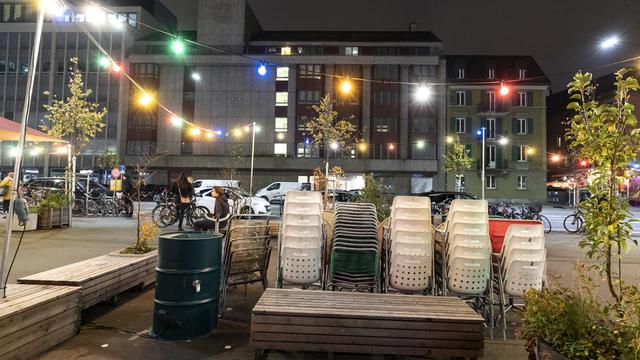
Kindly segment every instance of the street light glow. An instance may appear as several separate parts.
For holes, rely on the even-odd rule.
[[[63,16],[66,10],[66,9],[62,3],[61,3],[57,0],[43,0],[41,4],[46,10],[48,14],[58,17],[59,17]]]
[[[429,100],[431,98],[432,94],[432,90],[429,86],[422,84],[423,85],[419,85],[414,94],[414,99],[419,102],[425,102]]]
[[[502,82],[499,90],[499,94],[503,96],[505,96],[509,94],[510,90],[508,86],[503,83]]]
[[[183,41],[179,38],[176,38],[171,44],[171,48],[173,52],[177,55],[182,55],[185,51],[185,45]]]
[[[107,68],[108,68],[111,63],[111,62],[109,58],[105,56],[101,56],[98,60],[98,62],[99,66],[106,69]]]
[[[117,72],[115,73],[119,73],[122,69],[119,65],[114,62],[112,65],[112,71]]]
[[[620,41],[620,40],[617,35],[613,35],[603,40],[600,45],[601,48],[607,50],[605,49],[609,49],[617,45]]]
[[[349,79],[346,79],[341,82],[340,87],[341,92],[346,95],[351,93],[353,89],[353,85]]]
[[[236,129],[233,131],[233,135],[237,137],[243,136],[242,135],[242,130],[240,129]]]
[[[92,5],[88,6],[85,13],[87,23],[99,24],[97,25],[104,24],[106,21],[106,15],[104,11],[99,7],[95,5]]]
[[[509,139],[504,137],[503,137],[499,139],[498,142],[501,145],[505,145],[509,143]]]
[[[265,65],[266,64],[261,64],[258,68],[258,70],[257,71],[260,76],[265,76],[267,73],[267,69]]]
[[[330,148],[335,151],[335,149],[336,151],[339,147],[338,143],[334,141],[330,143]]]
[[[479,137],[480,136],[482,135],[482,130],[480,129],[476,131],[476,133]]]
[[[201,79],[201,75],[199,73],[195,72],[191,74],[192,79],[195,81],[200,81]]]
[[[536,151],[535,150],[535,149],[531,147],[527,147],[526,153],[529,155],[534,155]]]
[[[449,136],[448,135],[445,139],[446,143],[453,143],[454,140],[453,137]]]
[[[215,135],[213,132],[209,131],[207,131],[206,134],[206,138],[209,139],[213,139]]]
[[[422,149],[424,148],[426,144],[425,145],[425,141],[421,140],[417,141],[416,145],[418,149]]]
[[[556,154],[553,154],[551,157],[551,161],[554,162],[559,162],[561,158],[560,155]]]

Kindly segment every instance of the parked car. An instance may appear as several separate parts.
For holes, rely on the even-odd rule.
[[[239,188],[240,184],[239,180],[232,180],[210,179],[200,179],[194,181],[192,185],[194,189],[195,194],[200,194],[208,190],[211,190],[214,186],[218,186],[235,188]]]
[[[261,197],[269,202],[282,202],[286,195],[287,191],[297,190],[301,190],[303,186],[303,183],[293,182],[275,182],[264,188],[257,191],[256,194],[257,197]]]
[[[43,190],[46,192],[64,192],[66,188],[66,179],[63,177],[42,177],[29,180],[23,184],[23,187],[28,190],[26,195],[30,195],[30,190]],[[90,195],[95,197],[108,192],[108,189],[91,178],[89,181],[89,187]],[[78,176],[76,178],[76,183],[75,194],[76,198],[85,196],[86,190],[87,180]]]
[[[241,213],[245,214],[249,213],[254,214],[269,214],[271,211],[270,203],[264,199],[256,196],[251,197],[248,193],[238,188],[232,187],[224,187],[232,213]],[[212,188],[201,193],[196,199],[196,204],[199,206],[204,206],[208,208],[210,213],[213,213],[215,206],[215,199],[211,195]]]
[[[425,196],[429,197],[432,204],[440,204],[445,202],[449,202],[454,199],[477,199],[475,195],[466,192],[444,191],[429,191],[431,192],[421,193],[420,196]]]

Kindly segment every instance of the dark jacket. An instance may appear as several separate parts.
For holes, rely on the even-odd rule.
[[[192,197],[194,193],[194,191],[191,183],[187,182],[178,188],[178,182],[175,182],[171,188],[171,192],[174,196],[174,200],[176,204],[180,204],[180,197]]]
[[[225,194],[221,194],[216,198],[214,210],[214,214],[213,214],[215,219],[220,219],[226,217],[230,212],[229,204]],[[225,227],[227,222],[223,220],[219,226],[221,229]]]

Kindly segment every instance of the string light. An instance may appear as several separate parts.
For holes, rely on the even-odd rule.
[[[452,138],[454,137],[448,136],[445,139],[447,144],[448,143],[453,143],[454,139]]]
[[[365,152],[367,149],[367,144],[363,142],[362,141],[359,145],[358,143],[358,148],[361,152]]]
[[[339,148],[339,144],[335,141],[330,143],[330,148],[335,151],[336,150]]]
[[[172,51],[177,55],[183,55],[185,51],[185,45],[181,38],[180,39],[179,37],[172,41],[171,46]]]
[[[258,68],[258,70],[257,71],[260,76],[265,76],[267,73],[267,69],[264,63],[262,63]]]
[[[182,127],[184,121],[180,118],[176,116],[172,116],[170,119],[170,121],[174,126],[178,127]]]
[[[340,89],[342,93],[346,95],[351,93],[353,89],[353,86],[349,78],[345,78],[340,84]]]
[[[195,81],[200,81],[201,79],[201,75],[199,73],[195,72],[191,74],[192,79]]]
[[[425,145],[425,141],[421,140],[420,140],[416,142],[416,145],[418,149],[422,149],[424,148],[426,144]]]
[[[98,62],[99,66],[106,69],[107,68],[108,68],[111,63],[111,62],[108,57],[102,56],[98,58]]]
[[[394,150],[395,148],[394,144],[389,144],[388,147],[389,150]]]
[[[285,137],[283,133],[277,133],[276,136],[277,139],[280,140],[284,140]]]
[[[498,141],[499,144],[501,145],[505,145],[509,143],[509,139],[505,137],[501,137]]]
[[[215,134],[218,136],[222,136],[223,132],[222,130],[218,129],[215,131]]]
[[[192,136],[199,136],[201,133],[201,129],[197,127],[194,127],[190,129],[190,132]]]
[[[505,96],[509,94],[510,92],[510,90],[508,86],[503,82],[501,82],[499,92],[500,95]]]
[[[535,149],[531,147],[527,147],[526,153],[529,155],[534,155],[536,151],[535,150]]]
[[[119,65],[114,62],[111,67],[114,72],[118,73],[122,71],[122,69]]]
[[[551,157],[551,161],[554,162],[559,162],[561,158],[560,157],[558,154],[553,154]]]
[[[243,136],[242,135],[242,130],[240,129],[236,129],[233,131],[233,135],[237,137]]]
[[[206,134],[206,138],[208,139],[212,139],[216,136],[215,135],[213,132],[209,131],[207,131]]]
[[[144,92],[140,97],[138,101],[139,105],[143,106],[145,107],[150,105],[154,100],[152,96],[148,93]]]
[[[417,88],[414,94],[414,99],[419,102],[424,102],[428,101],[431,97],[432,95],[432,91],[430,87],[426,85],[422,84],[417,87]]]

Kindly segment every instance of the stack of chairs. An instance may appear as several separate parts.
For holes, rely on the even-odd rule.
[[[486,318],[491,330],[491,335],[493,339],[493,292],[491,288],[491,242],[489,237],[488,218],[488,204],[486,200],[476,200],[456,199],[452,201],[445,225],[444,242],[442,246],[442,287],[445,295],[450,294],[460,296]]]
[[[289,191],[284,206],[279,238],[278,279],[277,287],[281,287],[286,284],[307,288],[311,285],[318,283],[320,288],[324,288],[324,243],[322,197],[320,192],[300,191]]]
[[[506,313],[514,304],[514,300],[523,298],[525,291],[531,288],[539,290],[543,287],[545,279],[546,263],[546,254],[544,232],[544,224],[512,224],[507,229],[501,251],[496,260],[497,288],[500,298],[500,308],[503,330],[503,338],[506,338]]]
[[[270,242],[271,235],[269,229],[268,218],[257,218],[252,221],[232,217],[224,240],[222,252],[222,265],[220,301],[220,318],[224,315],[227,288],[242,285],[246,286],[257,282],[262,284],[263,290],[268,287],[267,274],[271,251]]]
[[[381,292],[380,261],[381,245],[378,239],[378,225],[376,209],[373,204],[353,203],[335,203],[335,218],[331,251],[331,259],[329,275],[329,284],[333,290],[350,289],[358,291]]]
[[[431,233],[431,206],[429,197],[405,196],[396,196],[393,201],[389,227],[385,237],[385,291],[395,290],[404,293],[423,293],[428,289],[433,291],[434,287],[433,266],[433,243]]]

